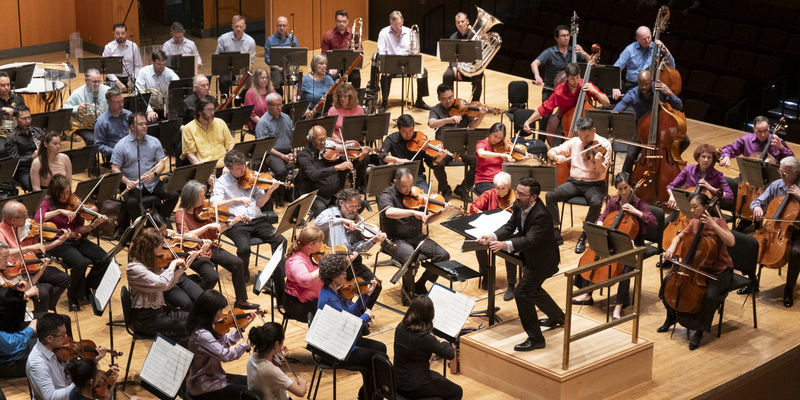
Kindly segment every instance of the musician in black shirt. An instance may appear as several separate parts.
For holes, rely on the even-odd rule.
[[[11,157],[19,157],[19,161],[16,172],[14,176],[15,181],[27,191],[31,191],[30,174],[30,169],[32,161],[37,153],[39,143],[44,135],[44,132],[38,127],[31,126],[31,112],[27,106],[23,105],[14,110],[17,121],[17,126],[9,137],[5,144],[5,152]]]
[[[325,149],[328,137],[324,128],[318,124],[309,129],[307,136],[308,143],[304,149],[297,153],[297,161],[299,172],[296,180],[298,193],[303,194],[318,190],[316,198],[309,212],[310,217],[314,218],[323,210],[333,204],[336,193],[344,187],[347,171],[353,171],[353,161],[336,158],[332,162],[322,156],[321,152]]]
[[[25,105],[24,99],[17,95],[11,93],[11,81],[8,73],[4,71],[0,71],[0,108],[8,117],[12,116],[14,109]]]
[[[447,156],[440,151],[436,158],[428,156],[424,150],[417,152],[408,149],[407,143],[420,134],[414,130],[415,124],[413,117],[408,114],[403,114],[398,118],[397,123],[398,131],[391,134],[384,138],[381,150],[379,156],[380,160],[388,164],[402,163],[420,159],[431,168],[436,162],[440,162]],[[426,182],[424,165],[420,164],[420,168],[416,173],[414,184],[426,191],[428,187]]]
[[[471,81],[472,85],[472,92],[471,101],[479,101],[482,91],[482,85],[483,73],[470,77],[462,76],[457,67],[456,62],[450,62],[449,67],[444,73],[443,78],[443,84],[453,87],[456,80],[459,81]],[[455,22],[457,30],[448,38],[452,40],[459,39],[470,39],[473,34],[467,15],[460,11],[455,17]]]

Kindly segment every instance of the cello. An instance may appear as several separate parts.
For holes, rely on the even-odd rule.
[[[718,251],[716,240],[703,234],[704,223],[700,222],[697,232],[691,239],[687,236],[681,242],[676,254],[683,258],[681,262],[672,260],[672,270],[664,282],[663,293],[663,298],[666,304],[675,311],[683,313],[696,313],[701,310],[707,287],[707,278],[716,279],[710,272],[717,257]],[[713,207],[720,197],[716,195],[709,204],[708,208]]]
[[[679,211],[679,216],[665,227],[662,240],[662,248],[668,248],[674,238],[687,226],[690,221],[690,217]],[[700,193],[703,188],[699,185],[692,190],[690,187],[687,191],[692,191],[692,195]],[[705,180],[707,172],[702,174],[701,180]]]
[[[661,101],[659,93],[653,89],[653,98],[651,108],[651,112],[645,115],[639,120],[637,127],[639,142],[648,144],[652,149],[643,149],[639,159],[634,166],[631,179],[637,181],[643,177],[645,172],[651,171],[653,175],[654,184],[647,187],[640,193],[640,198],[651,204],[657,202],[666,203],[669,195],[666,188],[687,164],[681,157],[680,144],[686,136],[686,118],[684,113],[674,109],[667,103]],[[654,58],[653,63],[658,65],[653,82],[659,82],[664,61],[656,59],[658,52],[654,52]]]
[[[745,220],[752,221],[752,211],[749,206],[750,202],[759,196],[763,193],[764,187],[757,187],[744,180],[738,184],[735,210],[740,219]],[[774,136],[778,132],[784,131],[787,127],[786,120],[782,117],[774,126],[758,158],[761,162],[768,162],[773,164],[777,164],[775,158],[768,153]],[[764,169],[762,169],[762,179],[767,182]]]
[[[625,233],[633,239],[639,231],[639,223],[634,217],[621,209],[608,214],[603,221],[603,226]],[[600,283],[619,275],[623,272],[624,266],[621,262],[617,262],[597,268],[593,270],[582,272],[581,276],[591,283]],[[595,251],[590,248],[580,257],[579,266],[583,266],[594,262],[597,258]],[[632,189],[627,204],[633,198],[638,188],[647,185],[648,173],[644,178],[636,183]]]
[[[780,268],[788,262],[791,251],[791,237],[797,227],[795,221],[800,213],[800,201],[792,195],[788,194],[774,198],[769,204],[764,214],[765,218],[762,227],[756,231],[753,235],[759,242],[758,262],[768,268]]]
[[[669,7],[667,5],[663,5],[659,10],[653,30],[652,40],[655,46],[658,50],[654,52],[653,60],[657,58],[656,55],[661,52],[661,46],[657,42],[659,41],[661,31],[665,30],[670,17]],[[682,90],[682,79],[680,73],[676,68],[667,65],[663,65],[661,73],[661,82],[668,86],[675,95],[679,95]],[[651,77],[656,75],[655,74],[656,63],[652,63],[649,69]]]

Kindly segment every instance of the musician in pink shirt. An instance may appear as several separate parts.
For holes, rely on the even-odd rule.
[[[324,238],[324,234],[322,230],[314,225],[308,225],[302,229],[294,243],[287,253],[290,257],[285,261],[286,279],[286,297],[284,305],[287,315],[302,322],[307,322],[307,316],[309,312],[315,312],[317,308],[317,300],[323,284],[319,277],[319,267],[312,262],[311,257],[320,251]]]

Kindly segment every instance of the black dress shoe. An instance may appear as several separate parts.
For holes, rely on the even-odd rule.
[[[585,235],[581,235],[576,244],[575,249],[575,253],[577,254],[581,254],[585,252],[586,250],[586,237]]]
[[[468,198],[468,191],[462,187],[461,186],[457,186],[453,191],[453,195],[463,201],[466,201]]]
[[[694,350],[698,348],[702,339],[703,334],[702,330],[698,329],[699,330],[695,330],[691,337],[689,344],[689,348],[690,350]]]
[[[514,350],[520,352],[530,351],[544,348],[546,344],[545,340],[538,341],[534,341],[529,338],[522,343],[514,346]]]
[[[481,279],[480,288],[482,290],[488,290],[488,281],[485,277]]]
[[[661,326],[657,328],[657,332],[661,333],[669,331],[669,329],[677,322],[672,318],[668,317]]]
[[[258,304],[246,301],[242,301],[244,302],[236,302],[234,306],[237,308],[243,309],[254,310],[261,308]]]
[[[593,297],[585,300],[574,300],[576,299],[571,300],[571,303],[574,305],[587,305],[589,306],[594,305]]]
[[[507,289],[503,297],[504,301],[510,301],[514,299],[515,295],[515,285],[513,284],[509,284]]]
[[[79,304],[71,303],[73,304],[69,304],[69,311],[72,312],[80,311],[80,306]]]
[[[539,321],[539,325],[542,326],[546,327],[551,328],[564,325],[564,319],[559,320],[555,320],[548,318],[544,318],[546,319],[540,319]]]
[[[793,305],[793,293],[789,293],[788,295],[786,294],[784,294],[783,301],[784,306],[787,308],[791,308]]]
[[[429,110],[432,108],[426,104],[421,98],[414,103],[414,107],[417,108],[425,110]]]

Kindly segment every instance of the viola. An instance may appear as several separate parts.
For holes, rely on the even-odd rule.
[[[118,371],[114,369],[110,369],[106,371],[98,370],[97,373],[93,389],[93,398],[105,400],[110,398],[111,393],[113,393],[117,377],[118,379]]]
[[[761,227],[752,235],[759,241],[759,249],[758,262],[767,268],[780,268],[788,262],[791,251],[791,238],[797,228],[795,221],[800,213],[800,201],[792,195],[787,195],[774,198],[769,204],[764,214],[765,218]]]
[[[320,261],[324,256],[332,254],[344,255],[346,256],[350,254],[346,247],[342,245],[337,245],[332,248],[328,246],[323,243],[319,251],[311,254],[310,257],[313,263],[318,265]]]
[[[52,222],[45,222],[47,221],[41,223],[33,219],[28,218],[27,222],[30,224],[31,228],[28,234],[25,239],[32,238],[38,239],[41,235],[42,239],[48,241],[56,239],[57,235],[64,233],[61,229],[56,228],[56,225]]]
[[[59,361],[67,361],[77,357],[79,357],[96,360],[99,354],[97,348],[98,346],[92,340],[84,339],[77,342],[73,340],[70,336],[66,336],[64,344],[55,350],[55,353]],[[115,351],[114,349],[108,349],[106,352],[114,357],[121,357],[123,353]]]
[[[182,251],[179,246],[176,244],[170,247],[162,247],[161,252],[155,256],[155,264],[157,269],[163,269],[168,267],[171,262],[180,257],[184,258],[190,255],[190,253]]]
[[[356,276],[355,279],[346,280],[344,284],[336,292],[343,298],[347,300],[352,300],[356,294],[361,294],[365,290],[364,287],[368,286],[371,283],[360,277]]]
[[[269,313],[265,310],[258,310],[251,312],[247,312],[235,307],[222,315],[218,320],[214,321],[214,329],[217,334],[223,335],[228,333],[232,328],[237,327],[241,329],[246,327],[254,320],[257,315],[263,317]]]
[[[509,190],[509,193],[504,197],[499,197],[498,200],[498,207],[503,210],[510,208],[513,204],[515,200],[515,194],[513,190]]]
[[[451,207],[457,210],[461,210],[458,208],[453,206],[449,203],[444,201],[444,197],[440,194],[432,194],[428,195],[425,191],[415,185],[409,194],[403,198],[403,204],[406,208],[422,210],[427,206],[427,210],[432,213],[436,213],[440,212],[446,208]]]
[[[607,149],[603,146],[601,146],[597,140],[593,140],[593,141],[585,145],[583,149],[583,155],[584,159],[588,161],[595,157],[598,153],[604,155],[607,153]]]
[[[181,241],[183,248],[193,249],[199,245],[203,243],[203,239],[201,239],[196,235],[192,233],[188,232],[181,235],[181,234],[170,229],[167,229],[167,235],[164,236],[172,246],[181,246]]]
[[[243,189],[251,189],[255,185],[260,188],[265,190],[269,189],[271,185],[275,184],[282,185],[288,188],[293,188],[292,184],[288,182],[284,182],[276,180],[267,172],[257,173],[253,170],[247,169],[245,173],[241,177],[237,178],[238,185]]]
[[[477,101],[467,102],[465,100],[456,98],[454,102],[449,111],[449,116],[466,116],[475,118],[479,116],[481,111],[484,106],[481,102]]]
[[[69,211],[77,212],[81,217],[88,221],[92,221],[97,218],[104,215],[99,213],[96,205],[92,204],[87,205],[86,203],[82,203],[81,199],[76,195],[73,192],[66,204],[65,208]],[[116,225],[117,222],[108,218],[108,221]]]
[[[603,226],[628,234],[629,237],[635,238],[639,231],[639,222],[631,215],[621,209],[619,211],[615,211],[608,214],[603,221]],[[592,283],[598,283],[603,282],[623,273],[624,265],[619,262],[609,264],[592,270],[583,272],[581,276]],[[593,262],[598,258],[594,250],[589,247],[580,258],[579,266],[587,265]],[[632,189],[630,196],[626,204],[633,198],[638,188],[646,185],[650,174],[646,174],[645,178],[637,182]]]
[[[20,260],[19,256],[13,254],[8,257],[8,267],[3,271],[3,275],[7,278],[13,278],[18,276],[26,270],[26,266],[29,274],[36,274],[42,266],[42,260],[38,258],[34,252],[30,251],[24,254],[24,259]]]
[[[327,138],[325,143],[325,147],[322,151],[321,154],[323,158],[329,161],[334,161],[345,158],[349,161],[363,159],[372,149],[367,150],[363,147],[355,140],[349,140],[342,143],[333,139]]]
[[[358,230],[365,239],[370,240],[383,232],[376,225],[362,221],[356,225],[356,230]],[[392,250],[396,248],[396,244],[387,237],[384,241],[388,247]]]
[[[194,213],[195,218],[199,221],[209,221],[214,220],[217,222],[225,223],[236,217],[234,214],[230,213],[228,208],[225,206],[215,206],[211,204],[209,200],[204,200],[203,204],[195,208]]]
[[[442,142],[437,140],[429,140],[428,136],[420,131],[415,131],[411,139],[406,142],[406,146],[409,151],[416,153],[423,149],[428,156],[436,158],[440,152],[450,156],[455,159],[460,158],[444,148]]]

